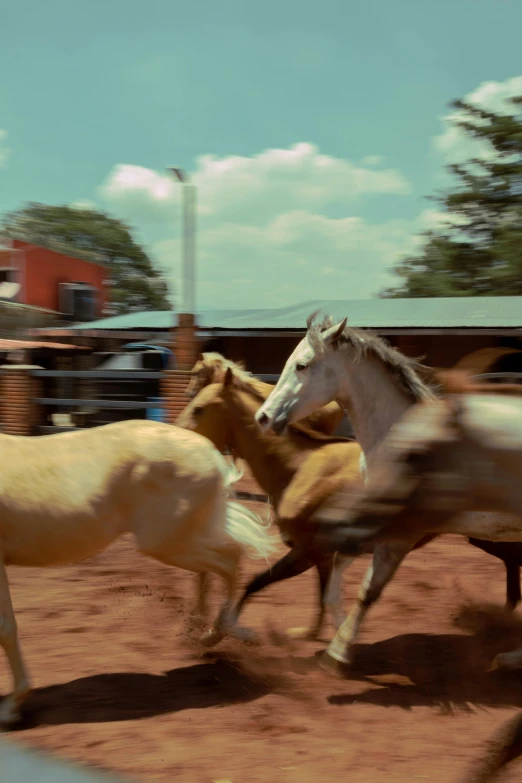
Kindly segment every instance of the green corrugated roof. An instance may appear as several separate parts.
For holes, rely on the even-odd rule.
[[[197,318],[199,327],[205,329],[243,330],[248,329],[303,329],[305,325],[307,316],[313,311],[319,309],[339,320],[348,316],[350,326],[376,328],[522,328],[522,296],[507,297],[498,297],[339,300],[313,300],[294,306],[272,309],[219,309],[202,311]],[[75,330],[103,329],[108,330],[140,329],[165,330],[172,328],[178,322],[175,314],[170,311],[147,311],[121,315],[71,327]]]

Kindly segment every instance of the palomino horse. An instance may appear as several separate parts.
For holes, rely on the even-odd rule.
[[[276,544],[258,517],[239,504],[227,501],[227,488],[230,483],[229,469],[223,457],[208,440],[194,433],[161,423],[128,420],[96,428],[35,438],[0,435],[2,462],[0,509],[0,642],[7,656],[14,681],[14,691],[0,702],[0,725],[18,720],[20,707],[29,692],[29,683],[21,655],[5,566],[52,566],[66,564],[94,556],[123,534],[133,532],[140,551],[164,563],[190,571],[209,571],[218,574],[226,584],[226,600],[214,625],[205,638],[212,643],[227,633],[240,636],[245,629],[236,628],[232,611],[237,586],[240,558],[243,552],[265,558],[275,550]]]
[[[360,481],[360,462],[362,453],[359,444],[344,439],[325,436],[301,423],[291,428],[283,438],[261,433],[255,425],[255,415],[271,388],[240,368],[228,366],[223,383],[213,384],[202,389],[177,419],[177,425],[191,429],[209,438],[220,451],[230,450],[248,463],[257,481],[269,496],[277,515],[278,524],[291,551],[267,571],[249,583],[237,611],[249,596],[270,584],[302,573],[314,565],[318,568],[320,584],[320,608],[315,625],[309,634],[315,639],[321,630],[326,604],[337,628],[342,623],[341,600],[341,578],[345,563],[341,557],[336,562],[308,545],[313,532],[309,521],[312,514],[329,495],[345,483],[352,484]]]
[[[277,386],[255,416],[262,428],[280,432],[290,423],[298,420],[329,400],[337,399],[348,411],[355,434],[365,453],[370,477],[376,450],[395,422],[399,420],[412,405],[421,401],[434,402],[437,397],[419,376],[417,363],[390,347],[379,337],[354,329],[346,328],[346,320],[332,327],[330,319],[316,326],[313,314],[308,320],[308,333],[288,360]],[[342,663],[350,663],[352,648],[361,624],[371,605],[375,603],[405,557],[421,538],[412,532],[411,539],[376,545],[372,563],[361,585],[357,602],[344,625],[345,648],[340,651],[338,643],[331,643],[327,653]],[[520,600],[519,566],[522,562],[522,545],[517,543],[507,544],[482,541],[472,538],[470,543],[503,560],[507,570],[507,605],[513,609]]]

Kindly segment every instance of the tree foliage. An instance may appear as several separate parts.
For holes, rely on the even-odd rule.
[[[447,221],[439,230],[425,233],[426,241],[418,255],[407,258],[395,266],[395,272],[403,279],[398,287],[383,291],[382,297],[416,297],[502,295],[522,295],[522,95],[511,99],[511,111],[504,113],[488,111],[458,100],[452,105],[459,113],[458,127],[471,137],[483,143],[488,152],[484,157],[474,158],[463,164],[455,164],[448,167],[456,179],[455,187],[437,198],[447,214]]]
[[[170,309],[167,297],[167,285],[144,250],[132,237],[130,228],[121,221],[97,210],[75,208],[70,206],[53,206],[36,203],[31,203],[4,216],[1,229],[5,235],[88,260],[103,264],[106,270],[111,314],[115,314],[155,309]]]

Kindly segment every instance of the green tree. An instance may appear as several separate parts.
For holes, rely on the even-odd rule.
[[[511,111],[504,113],[487,111],[463,101],[457,101],[452,105],[459,113],[458,127],[471,137],[485,144],[490,154],[448,167],[457,180],[454,188],[436,198],[449,218],[439,230],[425,233],[426,241],[419,254],[405,259],[396,266],[394,271],[402,280],[400,284],[381,293],[382,297],[418,297],[501,295],[522,295],[522,95],[511,99]]]
[[[106,270],[111,314],[125,313],[145,310],[170,308],[167,296],[167,285],[141,246],[134,241],[129,227],[121,221],[97,210],[81,209],[68,206],[53,206],[36,203],[31,203],[4,216],[1,228],[2,234],[102,264]]]

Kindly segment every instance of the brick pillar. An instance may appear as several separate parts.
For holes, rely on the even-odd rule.
[[[41,367],[33,365],[21,365],[9,364],[0,366],[2,377],[2,430],[5,434],[18,435],[32,435],[36,425],[40,422],[41,412],[40,407],[33,403],[33,397],[38,396],[40,386],[39,379],[31,376],[30,371]]]
[[[190,401],[185,395],[185,391],[188,385],[191,375],[187,372],[169,370],[164,373],[161,384],[161,394],[167,423],[174,424],[177,417]]]
[[[178,325],[174,337],[174,351],[176,358],[178,370],[185,371],[192,369],[197,360],[199,352],[199,343],[196,332],[196,326],[194,314],[188,314],[180,313],[178,316]]]

